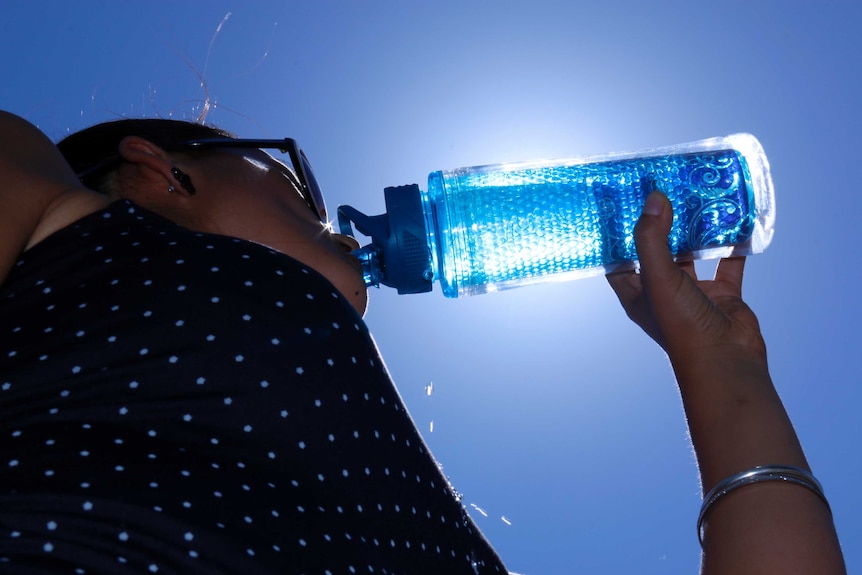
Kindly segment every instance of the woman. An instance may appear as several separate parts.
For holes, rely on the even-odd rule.
[[[0,544],[0,557],[11,569],[35,566],[85,572],[267,572],[504,573],[502,563],[469,519],[412,424],[361,321],[367,298],[352,239],[332,234],[309,166],[299,150],[292,150],[293,171],[257,148],[272,142],[225,141],[226,134],[193,124],[152,120],[102,124],[73,136],[56,147],[32,126],[14,115],[0,115],[0,278],[6,278],[0,296],[2,405],[7,473],[0,477],[0,521],[10,537]],[[829,511],[770,380],[757,319],[740,298],[744,259],[722,260],[713,282],[696,281],[692,264],[675,265],[665,241],[672,215],[666,198],[653,192],[635,233],[642,270],[608,276],[628,315],[665,349],[675,367],[707,496],[702,516],[705,573],[842,573],[843,562]]]

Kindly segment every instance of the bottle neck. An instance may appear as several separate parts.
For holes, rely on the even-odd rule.
[[[380,262],[379,248],[372,243],[350,253],[358,259],[362,267],[363,277],[366,287],[379,287],[381,280],[381,274],[382,274]]]

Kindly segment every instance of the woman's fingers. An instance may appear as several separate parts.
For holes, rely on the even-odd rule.
[[[722,284],[727,289],[732,289],[732,293],[727,295],[735,295],[741,298],[743,277],[746,257],[733,257],[720,260],[715,273],[714,282]]]

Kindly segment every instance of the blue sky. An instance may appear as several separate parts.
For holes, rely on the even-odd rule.
[[[770,249],[748,261],[745,292],[768,340],[773,377],[830,500],[851,573],[862,569],[859,408],[862,403],[858,233],[862,199],[857,156],[862,140],[862,39],[862,5],[848,1],[685,0],[400,1],[43,1],[1,0],[0,5],[0,108],[22,114],[54,139],[96,122],[123,116],[196,118],[210,95],[209,121],[247,137],[295,137],[303,144],[326,191],[329,209],[346,202],[367,213],[382,213],[384,186],[420,183],[430,171],[482,164],[636,150],[745,131],[759,137],[772,165],[777,207],[776,235]],[[603,277],[450,300],[439,293],[399,297],[392,289],[374,290],[367,320],[415,421],[477,522],[513,571],[538,575],[582,573],[695,573],[700,559],[694,524],[700,502],[696,470],[670,368],[660,350],[626,319]]]

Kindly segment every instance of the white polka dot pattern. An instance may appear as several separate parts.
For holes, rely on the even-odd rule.
[[[469,518],[414,427],[359,316],[323,277],[267,247],[227,237],[192,233],[124,200],[65,229],[26,252],[0,291],[0,572],[32,572],[32,567],[71,573],[503,573],[505,568]]]

